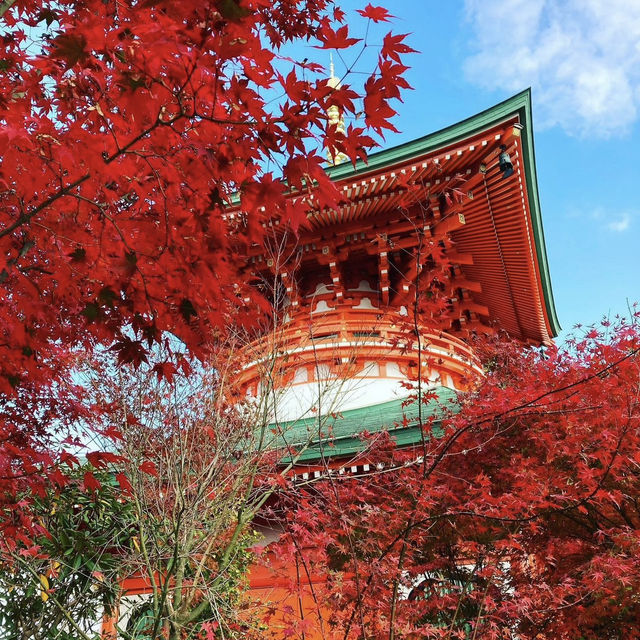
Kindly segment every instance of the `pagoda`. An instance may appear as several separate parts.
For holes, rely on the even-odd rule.
[[[280,233],[277,250],[255,246],[248,264],[258,286],[269,281],[278,324],[247,345],[239,383],[249,399],[263,394],[264,364],[271,358],[273,446],[286,448],[293,482],[316,478],[327,472],[366,474],[370,466],[355,455],[362,446],[359,433],[388,430],[399,446],[413,446],[421,440],[421,424],[405,401],[420,379],[430,391],[429,414],[436,417],[482,370],[468,342],[472,334],[499,330],[526,344],[548,345],[559,330],[552,294],[538,194],[529,89],[468,119],[408,143],[370,155],[365,163],[335,163],[326,170],[342,196],[332,210],[310,207],[307,226],[296,234]],[[285,602],[291,599],[285,581],[264,569],[255,569],[251,577],[251,595],[261,602]],[[415,313],[420,288],[438,266],[437,284],[445,305],[432,314]],[[131,595],[145,590],[129,584]],[[267,539],[276,537],[275,532],[264,531]]]
[[[249,397],[260,397],[267,362],[271,369],[273,445],[286,451],[293,482],[310,482],[328,473],[367,475],[373,464],[360,454],[364,446],[358,434],[387,430],[398,446],[411,447],[421,442],[424,419],[437,420],[482,372],[468,341],[474,334],[501,331],[526,344],[548,345],[559,331],[550,282],[537,185],[529,89],[458,124],[397,147],[368,156],[367,164],[336,163],[327,170],[342,196],[336,209],[310,209],[307,228],[287,242],[281,234],[277,251],[256,248],[249,261],[257,282],[274,282],[271,294],[280,324],[246,347],[247,359],[240,381]],[[308,618],[318,614],[316,605],[303,595],[293,599],[284,580],[257,568],[250,583],[257,601],[288,603]],[[432,314],[416,312],[421,288],[434,280],[428,275],[434,270],[443,307]],[[429,392],[429,402],[418,417],[419,404],[406,401],[415,392]],[[265,530],[267,540],[278,535]],[[322,576],[309,578],[321,582]]]
[[[467,340],[474,333],[500,330],[525,343],[548,344],[558,331],[545,250],[536,179],[529,90],[470,118],[421,139],[369,156],[367,163],[333,165],[327,170],[342,195],[338,208],[309,211],[307,229],[278,243],[278,252],[257,246],[249,261],[257,282],[272,282],[272,301],[279,310],[279,326],[246,347],[249,362],[240,379],[248,396],[260,396],[265,359],[277,353],[276,362],[271,362],[274,397],[273,418],[282,445],[305,448],[298,461],[312,461],[321,456],[341,457],[355,452],[360,432],[387,429],[397,424],[403,399],[412,392],[410,381],[421,380],[445,399],[466,388],[479,366]],[[446,307],[430,317],[415,314],[417,294],[437,265],[439,295]],[[394,427],[394,436],[402,444],[411,444],[411,434]],[[318,432],[319,415],[340,414]],[[322,446],[330,435],[331,448]]]

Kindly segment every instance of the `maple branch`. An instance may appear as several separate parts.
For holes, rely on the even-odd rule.
[[[91,177],[91,173],[85,173],[84,175],[51,195],[32,210],[19,216],[13,224],[0,231],[0,238],[7,236],[21,226],[27,223],[40,212],[65,195],[69,195],[72,190],[82,184]],[[171,126],[180,119],[188,117],[184,114],[180,113],[167,120],[162,120],[160,113],[154,124],[143,130],[122,147],[118,147],[116,151],[110,155],[104,157],[104,162],[108,165],[122,155],[126,153],[138,142],[147,136],[160,126]],[[245,126],[253,126],[258,123],[251,121],[240,121],[215,118],[194,113],[195,117],[219,124],[225,124]],[[9,7],[17,0],[3,0],[10,3]],[[5,13],[0,11],[0,18]],[[97,202],[93,204],[101,208]]]
[[[223,119],[205,115],[194,111],[193,114],[194,118],[202,120],[216,124],[224,125],[243,126],[254,126],[258,124],[258,122],[254,120],[244,120],[246,121],[237,120]]]
[[[69,194],[75,187],[79,186],[91,177],[91,173],[85,173],[84,175],[59,190],[41,203],[28,213],[24,213],[11,225],[0,232],[0,238],[10,234],[16,229],[24,224],[28,223],[33,217],[62,197]],[[164,122],[159,115],[153,125],[142,131],[132,139],[123,147],[117,149],[114,153],[109,156],[104,157],[105,164],[109,164],[120,156],[128,151],[132,146],[155,130],[159,125],[170,126],[183,116],[180,114]],[[96,202],[92,204],[99,206]]]
[[[622,363],[636,356],[640,351],[640,346],[631,350],[624,356],[595,372],[576,381],[548,391],[526,402],[494,415],[473,424],[478,425],[488,421],[498,419],[504,416],[530,406],[538,402],[542,399],[579,386],[597,378],[600,378],[610,371],[617,368]]]
[[[410,528],[445,518],[463,516],[495,521],[522,524],[520,523],[531,522],[539,518],[550,515],[561,515],[567,512],[578,509],[587,505],[592,498],[599,492],[610,472],[616,458],[619,453],[620,447],[630,425],[627,425],[620,436],[616,448],[612,454],[611,459],[604,473],[600,479],[596,487],[586,496],[575,502],[564,507],[553,508],[547,510],[543,509],[529,516],[517,517],[509,517],[487,514],[466,510],[439,514],[422,519],[414,524],[408,524],[406,528]],[[393,544],[400,540],[398,537]]]
[[[86,181],[91,175],[87,173],[65,187],[62,188],[54,194],[50,196],[28,213],[24,213],[18,217],[14,223],[0,232],[0,238],[10,234],[19,227],[29,222],[34,216],[60,198],[66,195],[72,190]]]
[[[498,413],[470,423],[460,428],[453,434],[449,438],[433,461],[426,474],[425,479],[430,476],[449,450],[462,435],[474,428],[490,422],[496,421],[508,415],[533,405],[542,399],[551,396],[587,383],[597,378],[601,377],[609,371],[614,369],[627,360],[636,356],[640,351],[640,347],[632,350],[626,355],[596,372],[584,377],[579,380],[548,391],[526,402]]]
[[[309,568],[296,536],[292,534],[291,538],[296,549],[296,556],[301,562],[307,577],[307,583],[309,586],[312,598],[316,607],[320,628],[320,632],[323,639],[325,638],[324,626],[324,622],[319,601],[318,600]]]

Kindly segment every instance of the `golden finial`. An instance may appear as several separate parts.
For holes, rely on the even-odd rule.
[[[330,105],[327,111],[328,120],[330,124],[336,125],[337,130],[345,134],[346,131],[343,114],[337,105]],[[332,53],[330,53],[330,76],[327,82],[328,86],[334,89],[340,89],[340,81],[335,75],[334,63]],[[330,164],[336,165],[348,160],[348,156],[340,151],[334,155],[328,150],[327,153],[327,157]]]

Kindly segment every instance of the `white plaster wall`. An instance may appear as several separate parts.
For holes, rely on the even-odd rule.
[[[270,411],[274,421],[284,422],[333,413],[370,406],[407,397],[411,391],[402,385],[402,380],[398,378],[367,378],[365,372],[358,376],[345,379],[336,378],[298,384],[274,391],[270,403]]]

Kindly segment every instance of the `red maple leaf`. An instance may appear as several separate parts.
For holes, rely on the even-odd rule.
[[[348,26],[344,25],[335,31],[326,25],[320,32],[318,37],[322,42],[322,46],[315,45],[315,48],[324,49],[343,49],[348,48],[361,41],[361,39],[348,37]]]
[[[157,466],[151,461],[147,460],[140,464],[138,468],[143,473],[154,476],[158,476]]]
[[[114,475],[119,485],[124,491],[128,493],[132,491],[132,486],[126,475],[121,472]]]
[[[405,44],[403,41],[409,34],[400,34],[396,35],[389,33],[383,38],[383,45],[381,50],[381,54],[383,57],[387,57],[399,63],[401,62],[401,55],[403,54],[416,53],[416,50]]]
[[[82,33],[62,33],[53,40],[53,54],[56,58],[60,58],[66,63],[67,67],[73,67],[76,63],[85,61],[89,56],[86,50],[87,44],[87,37]]]
[[[86,490],[92,492],[100,490],[102,485],[97,479],[91,472],[85,472],[83,479],[83,484]]]
[[[394,17],[383,7],[375,7],[369,4],[362,10],[357,10],[358,13],[364,17],[372,20],[376,23],[383,21],[388,22],[390,18]]]
[[[122,456],[109,452],[89,452],[86,456],[88,462],[97,469],[102,469],[106,468],[107,464],[120,462],[123,460]]]
[[[152,370],[156,375],[158,380],[165,379],[170,383],[172,382],[174,376],[178,371],[175,365],[171,362],[161,362],[153,366]]]
[[[144,362],[148,362],[147,351],[143,345],[141,340],[134,340],[126,336],[123,336],[109,348],[111,350],[117,352],[118,362],[122,364],[127,363],[132,363],[136,369]]]

